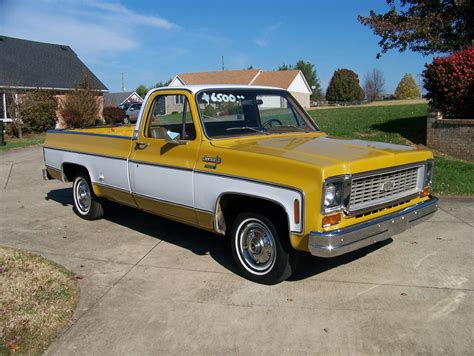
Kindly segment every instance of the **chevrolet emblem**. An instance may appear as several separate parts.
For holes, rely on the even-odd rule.
[[[385,181],[385,182],[381,184],[380,191],[389,191],[393,190],[395,185],[394,181]]]

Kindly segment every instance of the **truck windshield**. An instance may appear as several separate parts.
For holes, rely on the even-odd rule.
[[[314,122],[299,106],[294,103],[294,99],[285,91],[276,90],[248,89],[218,89],[214,90],[206,90],[198,92],[196,96],[201,118],[206,134],[210,138],[221,138],[229,136],[237,136],[263,134],[267,135],[290,132],[309,132],[318,130]]]

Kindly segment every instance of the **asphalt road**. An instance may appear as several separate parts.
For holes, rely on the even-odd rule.
[[[90,222],[77,218],[72,211],[71,187],[56,181],[42,181],[42,152],[40,147],[0,153],[0,244],[36,252],[64,266],[80,275],[81,298],[73,320],[47,352],[53,355],[77,354],[100,355],[123,354],[447,354],[471,354],[474,349],[473,274],[474,199],[440,199],[440,209],[432,219],[384,243],[338,258],[327,260],[308,256],[303,261],[300,272],[289,281],[273,286],[255,285],[236,274],[228,242],[224,238],[131,209],[114,205],[108,209],[106,219]]]

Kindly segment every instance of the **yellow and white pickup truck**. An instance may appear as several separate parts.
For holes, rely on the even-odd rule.
[[[432,216],[437,209],[437,199],[429,194],[433,171],[433,157],[431,151],[398,145],[327,137],[287,90],[266,87],[221,85],[158,88],[148,92],[135,126],[102,127],[86,129],[48,131],[44,149],[44,178],[73,182],[74,212],[84,219],[98,219],[104,215],[103,200],[110,200],[230,237],[233,256],[242,273],[248,278],[259,283],[275,284],[291,276],[298,251],[306,251],[315,256],[328,257],[340,255],[386,239]]]

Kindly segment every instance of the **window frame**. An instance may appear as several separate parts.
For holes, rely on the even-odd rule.
[[[152,137],[149,133],[151,119],[155,105],[157,101],[160,97],[165,97],[165,109],[166,107],[166,96],[173,97],[172,101],[174,105],[182,105],[182,112],[177,112],[182,114],[181,121],[175,125],[180,125],[180,129],[178,132],[180,136],[185,136],[186,119],[188,118],[187,113],[192,121],[188,124],[192,124],[194,128],[194,137],[191,139],[185,138],[181,138],[181,140],[188,141],[193,141],[197,140],[198,132],[196,129],[196,124],[188,96],[184,93],[175,94],[177,93],[156,92],[158,93],[152,97],[150,106],[148,108],[145,119],[145,123],[141,125],[143,127],[142,132],[143,137],[147,139],[162,140],[166,140],[163,138]],[[174,104],[177,96],[183,97],[183,104]],[[158,126],[161,127],[166,127],[164,126]]]
[[[200,106],[199,95],[204,92],[212,90],[214,91],[225,90],[234,90],[257,91],[261,91],[264,93],[260,95],[270,94],[284,96],[291,107],[295,111],[299,113],[301,117],[305,118],[313,127],[315,132],[322,132],[318,125],[312,117],[306,112],[298,101],[294,97],[289,91],[282,89],[242,88],[217,87],[213,88],[204,88],[194,93],[194,99],[198,114],[198,119],[203,133],[206,138],[211,141],[217,140],[225,140],[239,138],[244,136],[213,137],[209,136],[207,132],[205,123],[203,119],[201,110]],[[260,115],[259,111],[257,115]]]

